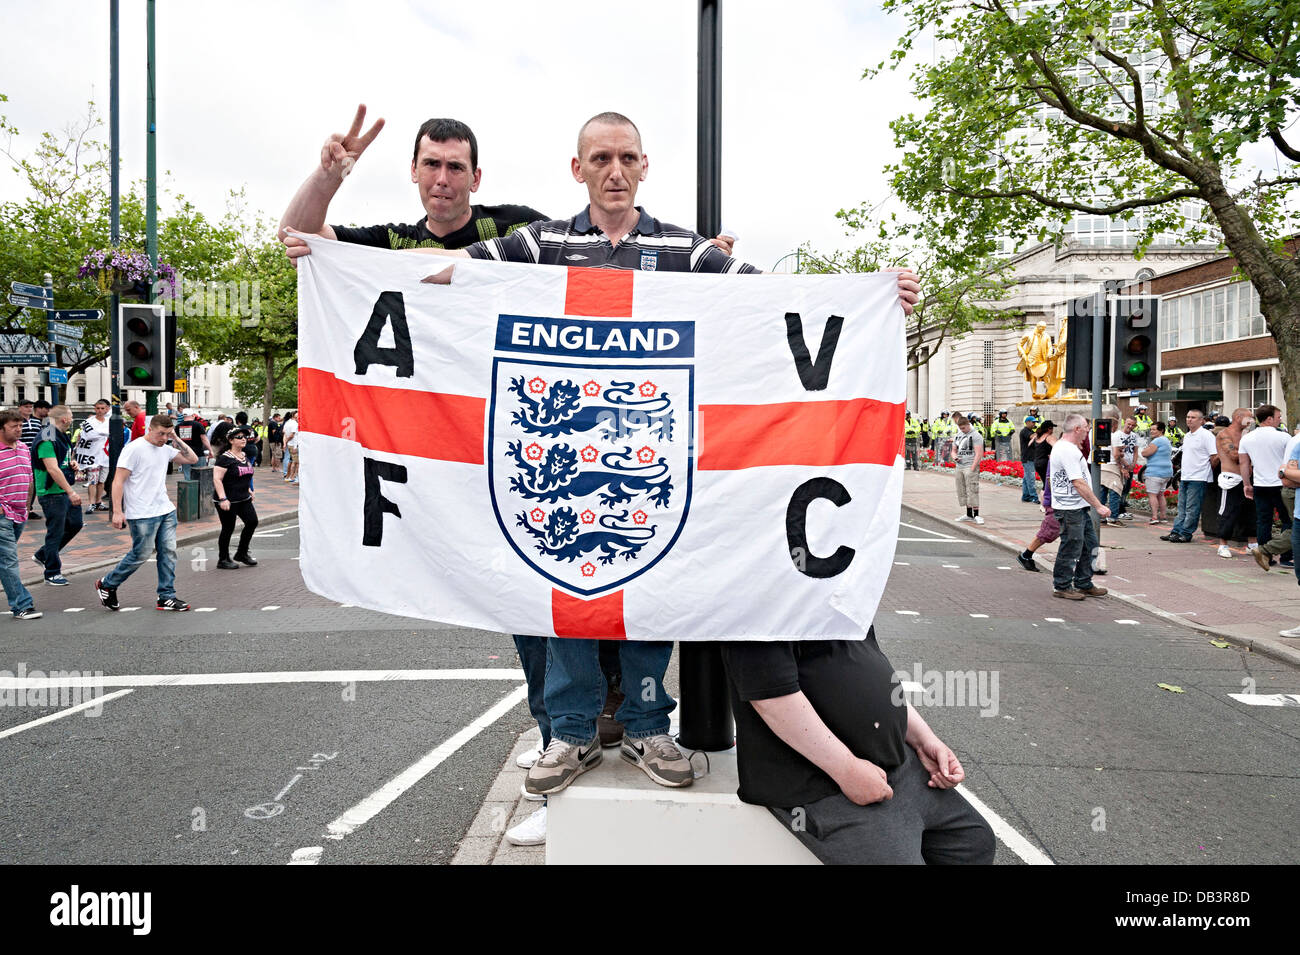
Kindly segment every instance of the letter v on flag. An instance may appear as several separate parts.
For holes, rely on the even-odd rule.
[[[871,623],[892,565],[901,495],[905,381],[904,322],[893,274],[815,276],[674,274],[457,261],[451,285],[425,284],[431,259],[312,238],[312,255],[299,260],[302,572],[310,589],[330,599],[455,626],[525,634],[650,640],[859,639]]]

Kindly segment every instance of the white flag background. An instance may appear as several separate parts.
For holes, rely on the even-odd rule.
[[[862,638],[892,568],[902,487],[901,441],[905,396],[904,323],[893,274],[724,276],[576,269],[456,260],[452,285],[422,284],[421,279],[448,266],[448,259],[379,250],[312,238],[312,255],[299,260],[302,573],[310,589],[333,600],[449,624],[524,634],[690,640]]]

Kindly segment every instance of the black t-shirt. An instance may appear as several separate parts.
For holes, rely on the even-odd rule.
[[[1036,433],[1036,429],[1027,425],[1019,433],[1021,453],[1020,451],[1021,461],[1027,461],[1031,460],[1033,452],[1030,442]]]
[[[786,808],[802,805],[841,792],[832,778],[784,742],[768,727],[749,701],[777,698],[802,691],[826,725],[854,754],[889,771],[903,764],[907,717],[905,700],[894,676],[894,669],[875,641],[874,627],[863,641],[728,642],[721,645],[730,688],[737,733],[740,800],[751,803]]]
[[[1033,446],[1033,458],[1035,471],[1041,475],[1046,475],[1048,468],[1052,447],[1051,443],[1045,439]]]
[[[471,209],[471,219],[465,226],[453,233],[439,238],[427,229],[427,218],[423,216],[414,224],[390,224],[365,227],[332,226],[338,240],[342,241],[388,249],[435,248],[460,249],[477,242],[506,236],[525,225],[535,221],[546,221],[548,217],[529,207],[516,205],[481,206],[475,204]]]
[[[175,431],[179,439],[198,455],[206,455],[206,449],[201,438],[206,429],[198,418],[186,418],[179,421],[175,426]]]
[[[249,463],[240,461],[233,454],[226,452],[217,457],[215,467],[226,469],[222,478],[222,482],[226,498],[233,503],[245,501],[250,497],[250,490],[255,470]],[[219,498],[214,486],[214,501]]]
[[[283,427],[282,423],[274,421],[270,421],[267,426],[267,434],[269,442],[275,444],[282,443]]]

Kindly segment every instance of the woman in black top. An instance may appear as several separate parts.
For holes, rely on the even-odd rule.
[[[219,537],[219,569],[238,569],[240,563],[256,567],[257,561],[248,554],[248,547],[258,523],[253,501],[254,493],[252,487],[253,469],[244,451],[251,434],[247,427],[234,427],[226,434],[229,449],[220,455],[214,463],[213,477],[214,495],[222,528]],[[228,551],[237,516],[243,523],[238,548],[232,560]]]
[[[1038,427],[1031,445],[1034,468],[1038,478],[1046,486],[1048,475],[1048,470],[1052,444],[1047,439],[1047,435],[1054,431],[1055,427],[1054,423],[1050,421],[1045,421]]]

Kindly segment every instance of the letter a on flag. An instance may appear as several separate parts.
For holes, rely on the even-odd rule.
[[[309,589],[333,600],[459,626],[522,634],[653,640],[860,639],[870,625],[892,565],[901,497],[905,383],[904,324],[895,275],[748,276],[581,269],[456,260],[451,285],[422,282],[449,260],[366,248],[312,237],[312,255],[298,260],[302,572]]]

